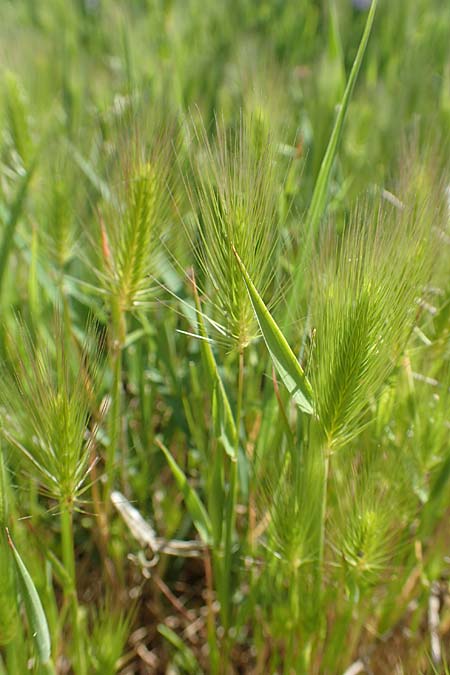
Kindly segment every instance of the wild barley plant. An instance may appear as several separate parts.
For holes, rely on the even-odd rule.
[[[8,136],[7,140],[9,145],[12,165],[17,169],[23,169],[28,170],[31,163],[34,152],[34,143],[32,135],[30,120],[30,107],[24,90],[18,78],[12,73],[6,73],[3,85],[5,90],[6,110],[6,119],[7,123],[5,126]]]
[[[116,609],[112,600],[110,598],[97,610],[93,613],[92,620],[92,640],[90,640],[90,655],[91,673],[97,675],[116,675],[118,668],[119,660],[122,655],[128,636],[133,617],[133,611],[126,610],[122,611]]]
[[[146,150],[134,141],[131,148],[125,148],[117,193],[117,206],[108,205],[100,216],[100,240],[96,245],[100,268],[99,280],[105,294],[111,318],[111,331],[110,348],[113,379],[111,391],[111,401],[109,437],[106,459],[106,473],[109,486],[113,482],[116,471],[116,451],[120,444],[121,393],[123,357],[127,333],[127,317],[130,312],[138,312],[147,306],[152,297],[158,270],[158,263],[161,252],[161,239],[168,229],[167,210],[170,192],[170,169],[171,137],[169,132],[155,132],[150,150]]]
[[[280,173],[273,140],[256,117],[241,118],[235,129],[226,129],[224,123],[216,121],[214,142],[209,141],[205,129],[196,130],[200,146],[194,168],[194,186],[189,188],[196,227],[192,236],[197,261],[201,272],[199,287],[206,295],[208,316],[217,321],[220,332],[214,336],[218,343],[224,343],[228,349],[241,353],[260,332],[232,248],[238,252],[261,293],[265,298],[277,272],[276,265],[280,226],[278,208]]]
[[[89,475],[93,460],[93,441],[96,428],[89,428],[91,414],[95,415],[95,384],[98,372],[98,357],[90,358],[87,348],[71,354],[67,354],[62,321],[59,317],[57,324],[55,345],[46,345],[32,340],[24,325],[18,321],[14,335],[9,333],[7,343],[7,360],[2,367],[2,384],[0,399],[3,407],[2,424],[2,435],[18,453],[46,497],[55,500],[60,522],[62,564],[65,570],[64,585],[65,602],[71,611],[71,626],[73,638],[73,664],[80,675],[87,673],[85,646],[82,641],[81,620],[77,594],[73,523],[73,517],[79,501],[89,486]]]
[[[273,560],[269,566],[277,577],[288,574],[291,635],[300,634],[288,646],[286,665],[296,664],[297,672],[313,672],[313,654],[321,652],[326,604],[325,548],[328,514],[333,505],[328,502],[330,471],[340,490],[350,495],[353,515],[336,535],[343,541],[333,545],[341,551],[335,564],[343,563],[347,571],[346,586],[362,589],[384,568],[392,538],[395,499],[391,490],[388,502],[383,494],[390,484],[376,481],[376,462],[367,464],[370,443],[365,442],[366,457],[361,449],[359,480],[338,461],[339,453],[347,452],[368,424],[374,430],[370,409],[396,367],[420,312],[419,301],[426,289],[436,257],[435,228],[442,222],[443,212],[435,193],[418,192],[412,179],[401,208],[379,204],[356,209],[341,234],[329,228],[322,237],[313,263],[309,302],[313,330],[308,372],[312,387],[313,415],[300,423],[295,450],[285,452],[268,468],[270,489],[268,547],[280,561],[279,566]],[[346,503],[343,497],[336,503],[339,510]],[[364,465],[371,468],[364,474]]]
[[[227,350],[236,363],[235,408],[233,414],[220,375],[213,376],[213,410],[216,450],[210,462],[208,484],[208,507],[213,522],[217,523],[214,554],[216,583],[219,590],[222,622],[227,633],[232,624],[233,569],[232,556],[235,539],[236,506],[238,494],[238,464],[246,459],[240,450],[245,422],[243,418],[244,402],[245,353],[260,331],[236,259],[236,250],[256,278],[263,294],[275,298],[274,283],[278,269],[280,217],[278,206],[280,191],[280,171],[273,141],[257,120],[248,116],[240,119],[235,128],[227,129],[223,122],[216,121],[213,141],[209,140],[205,129],[197,130],[197,140],[201,143],[194,165],[193,185],[188,187],[194,219],[194,229],[188,230],[196,257],[200,292],[204,297],[204,311],[197,297],[198,320],[202,340],[211,340]],[[209,346],[204,348],[207,360],[216,369],[214,357]],[[226,643],[220,660],[225,663],[228,657]]]
[[[48,250],[48,257],[53,264],[57,277],[57,285],[61,288],[63,275],[75,254],[77,235],[74,223],[78,176],[67,158],[53,158],[52,165],[47,171],[52,175],[46,175],[45,181],[46,187],[42,205],[41,225],[43,242]],[[53,176],[56,171],[57,177]]]
[[[324,433],[327,447],[332,450],[340,444],[348,442],[361,429],[361,417],[370,401],[384,383],[403,350],[414,324],[419,308],[418,302],[428,280],[433,259],[433,237],[429,207],[424,206],[417,212],[411,204],[398,214],[386,205],[383,211],[356,212],[340,239],[332,236],[330,243],[324,242],[315,271],[311,301],[313,326],[315,330],[315,346],[311,368],[313,386],[318,393],[317,414]]]

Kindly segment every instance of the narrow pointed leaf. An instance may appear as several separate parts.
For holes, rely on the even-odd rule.
[[[268,310],[249,276],[241,260],[235,250],[236,257],[239,265],[264,339],[275,367],[290,395],[298,407],[307,414],[313,414],[312,397],[312,388],[304,372],[280,329]]]
[[[37,162],[35,160],[20,181],[14,201],[10,209],[3,227],[3,237],[0,246],[0,296],[2,291],[8,260],[13,247],[14,238],[17,225],[21,216],[31,179],[33,175]]]
[[[190,675],[197,675],[202,672],[195,656],[193,652],[179,636],[177,633],[164,624],[159,624],[157,628],[158,632],[176,649],[180,661],[182,662],[183,670]]]
[[[291,296],[291,303],[301,294],[307,261],[312,250],[315,235],[326,209],[328,196],[328,190],[333,167],[337,154],[342,135],[345,120],[353,92],[367,47],[373,24],[378,0],[373,0],[367,18],[364,30],[348,79],[338,110],[332,131],[320,168],[306,217],[306,236],[300,260],[294,280]]]
[[[314,233],[321,218],[325,210],[329,182],[333,165],[337,152],[342,133],[343,126],[353,91],[367,46],[371,31],[375,15],[377,0],[372,0],[371,7],[367,19],[364,31],[358,49],[338,111],[335,123],[330,138],[320,169],[307,217],[308,228],[310,233]]]
[[[198,532],[201,538],[205,543],[209,543],[211,539],[212,529],[211,523],[207,513],[196,491],[190,485],[184,473],[175,460],[168,449],[162,443],[158,442],[158,445],[165,456],[178,487],[182,493],[189,513]]]
[[[7,522],[8,512],[8,502],[7,485],[6,472],[1,447],[0,450],[0,527],[5,526]]]
[[[15,560],[20,589],[29,625],[39,658],[42,664],[49,664],[51,657],[51,644],[48,626],[45,614],[37,591],[33,581],[21,557],[8,534],[8,540]]]

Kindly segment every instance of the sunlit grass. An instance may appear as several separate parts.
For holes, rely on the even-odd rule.
[[[386,2],[220,2],[140,0],[132,3],[5,0],[0,7],[0,433],[0,675],[32,672],[82,675],[143,672],[338,675],[352,672],[445,673],[449,649],[448,533],[450,461],[450,327],[448,157],[450,122],[450,8],[437,0]]]

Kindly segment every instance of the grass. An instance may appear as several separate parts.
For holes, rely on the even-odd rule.
[[[140,0],[130,3],[5,0],[0,7],[0,306],[0,673],[108,674],[157,673],[265,674],[446,673],[450,649],[448,574],[450,337],[448,138],[450,127],[450,9],[438,0],[360,3],[343,0],[291,2]]]

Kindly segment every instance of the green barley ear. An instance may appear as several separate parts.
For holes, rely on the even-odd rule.
[[[8,361],[1,365],[2,382],[0,389],[0,399],[3,409],[2,429],[4,437],[23,456],[47,494],[63,503],[72,504],[83,493],[89,475],[93,434],[88,427],[95,392],[94,388],[98,371],[98,358],[83,347],[79,358],[71,357],[66,350],[62,320],[57,317],[55,345],[48,345],[39,340],[33,341],[23,323],[17,321],[15,335],[7,335],[7,347]]]
[[[268,465],[260,475],[260,484],[257,492],[261,505],[267,509],[266,513],[270,514],[270,524],[268,528],[269,548],[288,564],[292,570],[304,569],[312,562],[315,555],[314,548],[314,534],[319,513],[315,493],[320,479],[321,465],[318,453],[305,446],[290,451],[271,453]]]
[[[76,237],[75,236],[73,209],[74,202],[73,197],[76,190],[75,180],[64,161],[53,162],[46,181],[45,200],[43,207],[43,215],[45,226],[44,240],[52,260],[58,270],[63,271],[73,256]]]
[[[4,462],[2,449],[0,446],[0,646],[6,645],[13,640],[16,634],[18,627],[17,593],[13,559],[9,547],[5,529],[8,523],[8,490],[6,468]]]
[[[127,201],[123,225],[122,234],[117,243],[116,254],[116,261],[117,279],[120,292],[120,304],[124,310],[130,309],[143,288],[149,269],[149,260],[151,247],[155,236],[158,192],[163,190],[163,186],[158,185],[159,176],[157,168],[149,162],[138,166],[131,180],[127,196]]]
[[[390,461],[390,476],[384,467],[386,459],[368,460],[359,456],[355,458],[341,462],[335,473],[341,478],[334,481],[337,504],[333,510],[329,531],[329,537],[336,556],[336,563],[344,572],[348,590],[353,596],[355,600],[370,587],[375,585],[386,572],[392,563],[392,559],[399,542],[399,533],[403,519],[406,527],[410,515],[406,501],[401,501],[400,496],[401,490],[392,489],[392,483],[402,482],[400,462]]]
[[[209,141],[204,129],[197,131],[203,150],[196,159],[194,188],[189,188],[195,218],[196,232],[191,234],[192,240],[196,237],[195,251],[201,271],[199,278],[202,289],[211,299],[209,305],[214,318],[223,324],[226,345],[242,351],[259,333],[258,324],[232,247],[237,251],[249,275],[263,297],[267,294],[276,273],[276,252],[279,230],[277,207],[279,193],[278,171],[273,144],[267,135],[262,143],[259,135],[266,132],[259,122],[245,118],[240,123],[235,133],[228,132],[222,123],[216,122],[216,140],[214,144]],[[255,132],[259,139],[255,144]]]
[[[245,43],[238,55],[237,69],[239,80],[239,85],[242,91],[242,114],[249,127],[250,139],[258,153],[263,153],[268,138],[276,138],[278,142],[288,133],[286,114],[289,104],[289,84],[286,72],[277,65],[277,58],[271,53],[263,55],[258,45]],[[288,147],[283,147],[283,151],[287,151]],[[290,129],[293,133],[295,136],[295,129]]]
[[[313,276],[311,310],[315,339],[312,368],[312,379],[318,415],[329,447],[344,443],[357,434],[362,426],[364,413],[371,398],[377,394],[398,360],[416,320],[419,307],[418,302],[430,277],[436,249],[434,227],[441,216],[434,201],[423,195],[413,198],[410,190],[407,194],[408,201],[402,209],[384,205],[358,209],[352,215],[341,236],[331,232],[318,254]]]
[[[122,169],[120,196],[118,208],[106,210],[100,221],[101,231],[101,281],[122,312],[128,312],[146,301],[152,286],[152,277],[157,274],[162,244],[161,240],[168,232],[167,213],[170,193],[171,143],[169,131],[159,132],[151,149],[147,152],[138,148],[137,142],[131,158],[127,157],[123,160]]]
[[[26,98],[24,90],[14,74],[8,72],[5,79],[5,91],[6,111],[7,127],[12,148],[14,153],[24,167],[28,168],[33,151],[33,144],[31,134]]]
[[[124,650],[135,613],[134,608],[126,612],[115,609],[111,599],[107,599],[104,605],[100,607],[92,618],[92,628],[89,641],[90,665],[92,675],[115,675],[120,669],[120,659]]]

